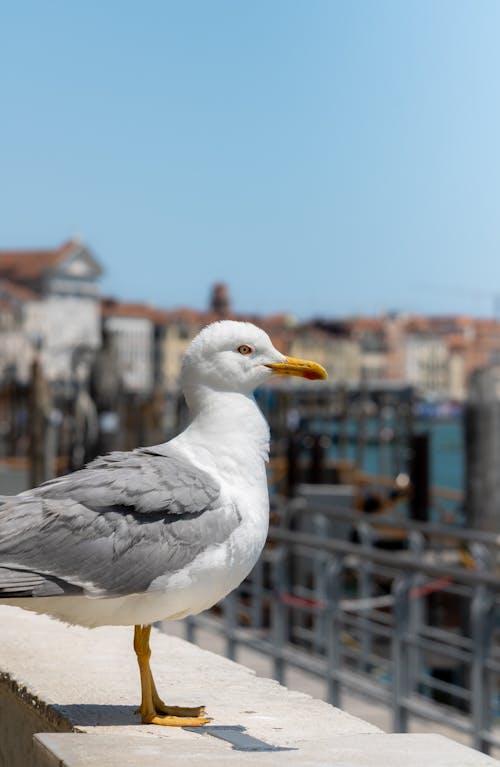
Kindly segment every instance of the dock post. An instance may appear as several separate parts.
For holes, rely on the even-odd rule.
[[[410,479],[412,487],[412,495],[410,501],[410,515],[412,519],[425,522],[428,521],[430,501],[430,481],[429,448],[430,437],[428,432],[413,434],[410,438]]]
[[[499,520],[500,486],[500,475],[498,469],[500,458],[500,368],[496,365],[476,370],[470,377],[464,416],[465,472],[465,510],[467,526],[496,533],[498,529]]]

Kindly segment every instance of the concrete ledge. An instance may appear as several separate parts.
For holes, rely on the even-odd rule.
[[[141,725],[135,712],[139,699],[138,672],[132,646],[132,629],[118,627],[89,630],[70,626],[13,608],[0,606],[0,672],[0,767],[126,767],[191,764],[252,764],[335,765],[418,765],[499,765],[496,761],[438,736],[388,736],[373,726],[309,696],[288,690],[274,681],[255,677],[251,670],[178,639],[155,631],[152,636],[152,665],[160,693],[169,702],[181,705],[205,704],[214,722],[202,731],[188,728],[165,728]],[[418,743],[422,761],[415,761]]]
[[[96,735],[46,734],[35,736],[40,760],[39,767],[127,767],[146,767],[199,765],[205,767],[240,765],[258,767],[286,764],[295,767],[488,767],[499,764],[488,757],[439,735],[376,734],[355,736],[334,736],[329,743],[309,743],[302,748],[278,752],[245,751],[217,741],[207,732],[198,736],[198,742],[149,738],[145,736],[115,735],[100,737]]]

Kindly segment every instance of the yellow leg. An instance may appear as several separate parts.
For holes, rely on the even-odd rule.
[[[141,704],[139,711],[143,723],[167,726],[201,726],[211,721],[205,714],[204,707],[186,708],[165,705],[158,695],[149,664],[151,653],[149,642],[151,626],[142,626],[136,625],[134,629],[134,649],[136,653],[140,672],[141,684]]]

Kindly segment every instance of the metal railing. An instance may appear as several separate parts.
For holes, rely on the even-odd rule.
[[[272,658],[274,678],[285,684],[287,668],[296,667],[324,680],[326,699],[341,707],[343,691],[354,691],[392,708],[393,731],[406,732],[412,716],[444,724],[470,736],[472,745],[485,752],[500,745],[500,578],[498,574],[499,537],[477,531],[370,516],[342,509],[316,508],[299,501],[278,503],[274,510],[266,551],[247,580],[223,601],[216,612],[187,619],[187,639],[195,642],[198,627],[209,627],[224,634],[227,656],[235,660],[238,646],[250,647]]]

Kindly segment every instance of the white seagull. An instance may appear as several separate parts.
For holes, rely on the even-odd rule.
[[[265,543],[268,527],[268,493],[265,468],[269,446],[269,428],[253,397],[253,391],[276,373],[315,379],[327,378],[324,368],[315,363],[287,357],[274,348],[267,334],[250,323],[223,321],[206,326],[190,344],[183,361],[181,381],[192,419],[185,431],[167,443],[126,452],[115,452],[95,460],[83,469],[12,497],[0,496],[0,602],[56,617],[65,622],[91,627],[103,625],[134,625],[134,646],[140,670],[142,699],[139,711],[144,724],[201,726],[209,721],[203,707],[183,708],[167,705],[159,698],[149,666],[151,623],[162,620],[175,620],[208,609],[241,583],[255,564]]]

